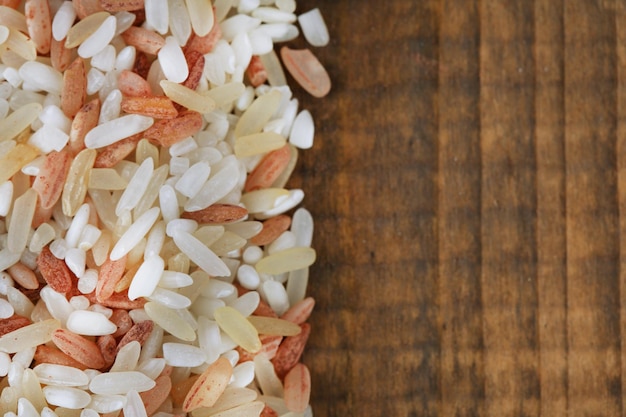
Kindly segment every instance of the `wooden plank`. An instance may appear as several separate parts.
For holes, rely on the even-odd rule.
[[[622,301],[626,296],[626,153],[626,33],[626,5],[623,1],[614,6],[615,16],[616,37],[617,81],[616,96],[617,104],[617,140],[616,144],[617,162],[617,184],[619,219],[619,274],[620,302],[619,306],[620,320],[621,375],[622,399],[626,396],[626,310]],[[622,415],[624,412],[625,406],[622,400]]]
[[[617,67],[614,11],[601,1],[576,0],[565,2],[565,104],[567,260],[568,341],[569,349],[568,371],[569,411],[572,416],[617,416],[622,414],[621,359],[620,333],[619,242],[616,167],[616,107]]]
[[[568,408],[568,396],[567,366],[568,356],[567,333],[567,297],[565,214],[565,176],[564,109],[563,96],[564,92],[563,31],[563,2],[558,0],[536,0],[535,5],[535,101],[537,176],[537,239],[536,246],[538,261],[537,273],[538,289],[538,305],[541,396],[541,416],[566,417]]]
[[[354,1],[300,0],[298,12],[320,7],[332,32],[331,46],[313,49],[333,75],[334,90],[326,100],[314,100],[294,87],[303,107],[311,109],[318,127],[315,149],[304,153],[299,168],[303,177],[295,182],[317,198],[305,201],[317,220],[318,263],[312,268],[311,288],[319,303],[313,318],[314,331],[305,358],[313,373],[314,414],[329,416],[361,415],[560,416],[623,416],[626,390],[626,313],[620,301],[626,294],[626,232],[625,98],[626,30],[623,0],[503,0],[487,1],[435,0],[424,2],[393,0],[384,4]]]
[[[334,39],[328,48],[313,49],[328,69],[335,72],[333,91],[326,100],[314,100],[298,92],[303,108],[311,108],[318,128],[314,150],[303,152],[300,162],[301,178],[291,184],[319,196],[304,203],[311,206],[317,229],[314,245],[318,250],[318,261],[311,269],[311,292],[319,301],[312,321],[313,331],[305,359],[312,372],[314,411],[316,415],[338,416],[351,415],[437,415],[439,383],[439,322],[436,301],[438,297],[437,238],[437,116],[438,1],[401,1],[384,10],[385,19],[381,22],[381,8],[375,7],[361,8],[359,13],[352,12],[359,2],[334,2],[328,6],[333,12],[324,14]],[[326,6],[313,1],[299,3],[299,11]],[[388,25],[395,21],[405,21],[404,25]]]
[[[534,247],[536,240],[536,153],[534,137],[534,75],[533,44],[534,28],[532,2],[497,1],[481,2],[480,18],[481,38],[480,61],[481,92],[480,96],[482,164],[482,185],[481,204],[482,226],[482,290],[484,349],[486,384],[485,415],[494,416],[536,415],[539,411],[540,394],[537,317],[537,256]]]
[[[479,18],[477,1],[464,0],[442,0],[440,40],[439,83],[439,151],[439,308],[441,324],[441,403],[439,415],[470,416],[484,415],[485,388],[481,288],[480,274],[481,268],[481,205],[481,174],[479,92]]]

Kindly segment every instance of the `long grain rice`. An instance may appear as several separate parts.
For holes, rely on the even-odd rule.
[[[296,16],[296,0],[146,0],[66,1],[24,0],[24,4],[0,5],[0,223],[0,316],[4,324],[0,347],[0,408],[7,416],[92,416],[122,413],[127,416],[257,416],[271,409],[281,416],[310,415],[308,369],[298,364],[310,331],[307,321],[315,302],[305,296],[314,257],[312,214],[302,208],[290,213],[304,199],[304,191],[287,186],[301,150],[315,145],[312,114],[298,109],[274,47],[299,35],[299,24],[308,42],[315,46],[328,43],[327,29],[318,9]],[[330,84],[320,63],[307,52],[283,49],[284,64],[313,95],[325,95]]]

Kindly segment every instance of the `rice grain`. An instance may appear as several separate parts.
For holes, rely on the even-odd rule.
[[[298,35],[295,0],[127,0],[26,0],[23,6],[11,0],[0,7],[0,41],[3,45],[0,92],[0,295],[0,375],[7,376],[0,394],[0,409],[17,416],[93,416],[123,413],[127,416],[168,415],[181,411],[197,416],[310,415],[310,384],[299,362],[311,327],[306,322],[315,302],[306,296],[310,265],[315,259],[312,215],[303,208],[287,216],[304,198],[303,190],[286,187],[301,150],[313,146],[314,126],[310,112],[299,110],[273,47]],[[323,96],[330,86],[325,71],[310,53],[288,48],[281,50],[286,67],[313,95]],[[327,31],[318,10],[299,15],[300,24],[310,44],[326,43]],[[283,390],[281,377],[290,381]]]

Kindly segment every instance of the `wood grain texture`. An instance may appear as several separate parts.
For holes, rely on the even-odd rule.
[[[311,271],[311,293],[317,300],[312,335],[304,358],[312,373],[314,413],[319,416],[621,416],[626,414],[626,310],[623,303],[626,287],[626,0],[393,0],[386,2],[299,0],[299,11],[320,7],[332,34],[330,46],[312,49],[331,74],[334,88],[326,99],[313,99],[296,86],[294,93],[312,113],[317,125],[315,148],[302,154],[292,186],[305,188],[305,204],[315,216],[318,260]]]

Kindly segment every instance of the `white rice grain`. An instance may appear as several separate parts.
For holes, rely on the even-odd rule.
[[[329,35],[327,27],[319,8],[315,8],[298,16],[298,21],[303,32],[304,37],[312,46],[319,47],[326,46],[329,42]]]
[[[255,18],[268,23],[292,23],[296,21],[296,16],[292,13],[287,12],[271,7],[259,7],[250,14]]]
[[[102,232],[99,228],[89,224],[87,224],[83,229],[80,236],[78,243],[78,248],[84,251],[86,251],[92,248],[101,236]]]
[[[88,298],[84,296],[72,296],[69,300],[71,306],[76,310],[85,310],[90,307],[90,302]]]
[[[238,3],[237,9],[238,13],[249,13],[260,6],[260,0],[239,0],[239,5]]]
[[[267,252],[269,255],[288,249],[292,248],[296,246],[296,236],[293,232],[289,231],[285,231],[270,244],[267,247]]]
[[[254,30],[249,33],[249,38],[251,49],[253,55],[263,55],[268,53],[272,50],[274,45],[272,37],[264,30],[263,31],[262,26]]]
[[[66,325],[67,329],[77,334],[89,336],[98,336],[112,334],[117,330],[117,326],[106,318],[103,314],[96,312],[84,310],[76,310],[71,313],[67,319]]]
[[[74,9],[72,1],[64,1],[57,11],[52,21],[52,34],[53,38],[57,41],[61,41],[66,37],[68,32],[72,25],[76,17],[76,13]]]
[[[234,285],[215,279],[211,279],[207,284],[202,287],[201,294],[204,296],[210,298],[226,298],[236,293],[237,291]]]
[[[111,252],[110,256],[111,260],[117,260],[130,252],[148,232],[152,227],[156,221],[160,213],[159,207],[154,207],[146,212],[135,221],[120,238]]]
[[[178,232],[173,235],[174,241],[178,248],[203,270],[213,276],[226,276],[230,275],[230,271],[228,268],[220,258],[200,241],[189,233],[183,232]]]
[[[8,301],[4,299],[0,299],[0,319],[5,319],[11,317],[14,313],[15,312],[14,308]]]
[[[125,138],[141,132],[149,128],[154,122],[153,118],[140,115],[126,115],[100,125],[89,131],[85,137],[85,147],[95,149],[105,147],[118,141]]]
[[[261,24],[261,20],[244,14],[237,14],[230,17],[219,24],[222,31],[222,37],[227,41],[232,41],[238,34],[250,32]]]
[[[169,24],[170,30],[179,45],[185,45],[190,36],[192,31],[190,18],[184,0],[168,0]]]
[[[87,224],[89,219],[90,213],[90,208],[89,204],[82,204],[79,208],[74,217],[71,221],[70,226],[65,235],[65,241],[68,247],[73,248],[77,246],[82,232],[84,228]]]
[[[144,374],[152,379],[156,379],[161,373],[164,369],[166,365],[165,359],[161,358],[150,358],[143,361],[137,366],[136,370]]]
[[[136,389],[129,389],[126,395],[126,403],[123,408],[123,412],[125,417],[148,417],[142,400],[138,393]]]
[[[9,370],[9,367],[11,363],[11,358],[8,353],[2,352],[0,352],[0,377],[3,377],[7,375]]]
[[[24,80],[29,80],[29,83],[39,91],[43,91],[60,96],[63,83],[63,76],[61,73],[50,66],[36,61],[26,61],[19,69],[19,76]]]
[[[86,392],[77,388],[56,386],[47,386],[42,389],[48,404],[75,410],[85,408],[91,401],[91,396]]]
[[[115,36],[119,35],[125,31],[132,26],[136,18],[136,15],[130,12],[124,11],[120,11],[115,14],[116,20],[117,20]]]
[[[260,283],[260,279],[258,274],[254,268],[250,265],[241,265],[237,272],[237,278],[242,287],[251,290],[257,289]]]
[[[186,287],[193,284],[193,280],[191,276],[185,273],[173,271],[164,271],[159,281],[159,287],[164,288],[170,288],[170,289]]]
[[[37,130],[28,140],[28,144],[39,149],[44,155],[53,151],[60,151],[65,147],[69,140],[69,135],[55,126],[45,125]]]
[[[38,117],[41,122],[45,125],[53,126],[63,131],[64,133],[69,134],[71,126],[72,121],[63,112],[58,105],[52,104],[48,105],[45,105],[42,110]],[[51,95],[47,97],[52,97]]]
[[[108,45],[99,52],[93,56],[90,62],[91,66],[105,72],[113,70],[115,66],[116,53],[115,49],[112,45]]]
[[[86,267],[86,253],[84,250],[77,248],[69,248],[64,259],[66,264],[70,270],[76,277],[80,278],[84,274]]]
[[[169,148],[169,152],[172,157],[179,157],[187,153],[194,151],[198,148],[197,144],[192,136],[185,139],[176,143]]]
[[[192,233],[196,231],[198,227],[198,223],[196,221],[189,219],[174,219],[167,223],[166,230],[166,235],[173,238],[176,233]]]
[[[0,217],[5,217],[8,213],[11,207],[12,200],[13,194],[13,189],[14,189],[12,181],[8,180],[1,184],[0,185]]]
[[[163,259],[158,256],[153,256],[143,262],[137,271],[130,285],[128,293],[129,299],[134,300],[140,297],[146,297],[151,295],[154,291],[164,270],[165,266]]]
[[[297,116],[294,121],[289,138],[289,142],[300,149],[309,149],[313,146],[314,136],[314,125],[312,116],[308,110],[302,110]]]
[[[89,384],[89,390],[95,394],[106,395],[114,395],[125,394],[130,390],[135,390],[139,392],[150,390],[155,386],[155,382],[142,373],[135,371],[125,371],[121,372],[110,372],[97,375],[92,378]]]
[[[57,292],[49,286],[45,286],[40,292],[41,299],[43,300],[51,316],[58,320],[64,327],[71,313],[75,311],[74,307],[72,306],[64,295]]]
[[[88,294],[94,291],[97,285],[98,277],[98,271],[91,269],[85,272],[78,280],[78,290],[83,294]]]
[[[138,168],[130,180],[119,200],[114,213],[119,217],[123,212],[133,210],[143,196],[147,188],[154,170],[154,163],[151,158],[147,158]]]
[[[122,395],[92,395],[91,401],[88,407],[102,414],[111,413],[122,409],[126,403],[126,397]]]
[[[287,293],[284,286],[280,283],[272,280],[268,280],[261,284],[266,300],[270,306],[279,316],[286,312],[289,308],[289,301]]]
[[[236,186],[239,179],[239,174],[238,163],[235,157],[232,155],[225,158],[212,169],[213,174],[196,195],[187,201],[184,207],[186,211],[195,211],[205,208],[218,201],[225,196]]]
[[[248,33],[244,32],[236,35],[233,40],[231,45],[233,49],[235,57],[236,67],[243,68],[247,68],[249,64],[253,54],[253,50],[251,42]]]
[[[99,70],[95,68],[91,68],[87,74],[87,94],[92,95],[98,93],[103,86],[105,81],[105,77],[103,73]]]
[[[178,83],[182,83],[189,76],[189,70],[184,55],[180,46],[174,37],[170,36],[166,38],[165,45],[158,51],[158,61],[165,77],[170,81]]]
[[[75,387],[83,386],[89,384],[89,378],[82,370],[69,366],[47,363],[42,363],[33,368],[34,372],[42,383],[48,385]]]
[[[17,417],[38,417],[39,413],[33,404],[26,397],[22,397],[18,399],[17,408]]]
[[[207,358],[204,350],[198,347],[190,345],[178,343],[164,343],[162,347],[163,351],[163,356],[168,365],[180,367],[193,367],[198,366],[205,362]]]
[[[113,120],[120,116],[121,107],[122,95],[119,89],[114,89],[109,92],[105,99],[102,103],[99,118],[99,125]]]
[[[248,361],[239,364],[233,368],[233,381],[228,387],[243,388],[247,386],[254,380],[255,374],[255,365],[253,361]]]
[[[90,58],[92,57],[104,49],[111,41],[115,35],[117,22],[115,16],[108,16],[95,32],[94,32],[82,42],[78,48],[78,55],[84,58]]]
[[[148,259],[152,257],[157,256],[161,253],[165,239],[165,222],[159,220],[149,232],[144,251],[144,259]]]
[[[115,70],[119,71],[128,70],[132,70],[136,57],[136,49],[133,45],[128,45],[121,49],[118,54],[115,60],[114,66]]]
[[[260,302],[260,294],[256,291],[249,291],[233,301],[229,303],[229,305],[239,311],[244,317],[248,317],[256,310]]]
[[[147,26],[153,29],[162,35],[166,35],[169,26],[168,0],[145,0],[145,17]]]

